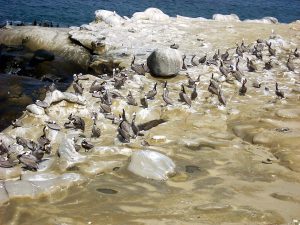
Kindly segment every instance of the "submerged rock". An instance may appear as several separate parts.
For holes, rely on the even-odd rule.
[[[141,151],[135,152],[132,154],[130,163],[128,167],[128,170],[135,174],[149,179],[162,180],[166,180],[168,179],[168,175],[175,173],[175,163],[168,157],[158,152],[147,150],[143,150]]]
[[[182,57],[182,55],[178,50],[174,49],[168,48],[166,49],[158,49],[152,52],[148,58],[147,59],[147,64],[149,68],[152,75],[166,77],[177,75],[180,70],[182,67],[183,62]]]

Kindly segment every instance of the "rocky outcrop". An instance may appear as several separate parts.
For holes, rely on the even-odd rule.
[[[258,23],[273,24],[278,24],[278,19],[274,17],[264,17],[261,19],[248,19],[243,21],[243,22]]]
[[[183,62],[182,58],[182,54],[177,50],[171,48],[168,48],[164,49],[158,49],[152,52],[148,58],[147,57],[147,62],[148,68],[149,68],[152,75],[166,77],[177,75],[180,70],[182,67]]]
[[[68,34],[69,30],[68,28],[50,28],[30,26],[26,26],[22,27],[17,27],[11,28],[1,29],[0,36],[0,43],[7,45],[19,45],[23,42],[25,46],[34,51],[42,49],[52,52],[57,55],[64,58],[65,60],[81,66],[86,69],[88,67],[90,59],[90,55],[88,51],[84,48],[72,43],[70,39]]]
[[[95,21],[98,22],[102,21],[107,24],[111,26],[116,26],[124,24],[125,20],[114,11],[114,12],[106,10],[98,10],[96,11],[95,12]]]
[[[142,20],[159,21],[165,21],[169,20],[169,16],[165,14],[160,10],[156,8],[149,8],[142,12],[137,12],[133,14],[132,19],[135,20]]]
[[[220,14],[214,14],[212,19],[216,21],[221,21],[232,22],[236,22],[240,21],[239,17],[235,14],[226,15]]]

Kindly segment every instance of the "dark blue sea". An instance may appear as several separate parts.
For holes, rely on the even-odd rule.
[[[252,19],[261,18],[267,16],[271,16],[276,17],[281,23],[288,23],[300,19],[300,0],[212,0],[123,0],[36,0],[0,0],[0,24],[7,20],[12,21],[18,21],[31,22],[35,20],[42,21],[51,21],[56,24],[57,23],[64,26],[79,25],[92,21],[94,17],[94,11],[98,9],[103,9],[112,10],[123,16],[130,16],[135,12],[144,10],[149,7],[155,7],[160,9],[167,14],[171,16],[181,15],[191,17],[200,17],[211,18],[213,14],[217,13],[226,14],[235,13],[242,19]]]

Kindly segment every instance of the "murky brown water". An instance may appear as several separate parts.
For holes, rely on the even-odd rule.
[[[262,70],[262,63],[259,63],[259,72],[255,73],[243,72],[248,80],[246,96],[238,96],[239,84],[222,83],[222,88],[228,103],[226,108],[220,107],[216,96],[212,96],[207,90],[211,72],[218,72],[213,67],[201,67],[188,69],[191,76],[195,79],[200,71],[202,75],[198,90],[198,98],[189,109],[177,101],[181,83],[186,81],[185,75],[168,80],[171,98],[176,102],[174,106],[162,107],[163,103],[161,99],[163,81],[158,79],[159,84],[157,100],[150,102],[150,110],[144,110],[139,107],[127,106],[123,100],[114,100],[113,111],[117,114],[125,107],[128,116],[137,111],[137,123],[154,118],[165,118],[167,122],[156,127],[145,133],[145,139],[152,145],[147,148],[140,146],[141,137],[129,144],[123,145],[115,141],[116,127],[103,118],[99,119],[103,134],[100,139],[91,141],[97,146],[107,146],[118,150],[126,148],[135,151],[141,149],[150,149],[162,152],[175,161],[177,174],[165,182],[149,180],[136,176],[126,170],[128,159],[125,153],[115,154],[93,150],[83,154],[88,156],[91,162],[96,164],[105,161],[118,161],[120,169],[109,169],[97,175],[88,174],[84,167],[74,168],[73,172],[84,174],[88,181],[56,193],[33,200],[24,198],[14,199],[0,209],[0,224],[221,224],[283,224],[292,223],[293,219],[300,219],[300,157],[300,127],[299,84],[299,74],[287,72],[284,66],[287,53],[283,48],[274,70],[268,71]],[[87,126],[85,133],[90,135],[92,122],[85,106],[75,106],[61,102],[47,112],[51,117],[64,118],[58,123],[63,124],[66,120],[66,115],[74,111],[85,117]],[[154,80],[149,76],[145,77],[133,76],[120,93],[127,95],[127,89],[131,89],[134,96],[138,99],[153,86]],[[286,99],[278,99],[275,94],[275,80],[279,83],[280,87],[285,93]],[[88,93],[84,94],[89,100],[89,110],[99,107]],[[254,89],[251,84],[256,78],[262,82],[262,88]],[[23,134],[29,138],[36,138],[41,134],[27,132]],[[143,92],[139,86],[140,78],[144,85]],[[29,116],[26,121],[39,121]],[[93,82],[90,80],[83,85],[87,87]],[[300,62],[298,58],[295,63],[299,69]],[[269,87],[269,92],[265,92],[265,87]],[[59,171],[57,164],[53,170]],[[244,62],[241,66],[245,70]],[[35,128],[41,130],[43,126]],[[8,133],[14,133],[8,129]]]

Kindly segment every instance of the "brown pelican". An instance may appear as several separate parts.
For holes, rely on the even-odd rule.
[[[210,80],[210,83],[208,87],[208,91],[213,94],[218,95],[218,92],[219,86],[218,82],[215,81],[213,77],[214,75],[213,73],[212,76]]]
[[[218,90],[218,99],[221,104],[225,106],[226,104],[226,100],[224,94],[223,96],[223,92],[220,87]]]
[[[56,122],[52,120],[53,121],[47,121],[46,124],[48,127],[49,128],[53,130],[55,130],[59,131],[61,128]]]
[[[207,54],[207,52],[204,56],[199,59],[199,63],[204,64],[206,62]]]
[[[195,84],[192,92],[191,95],[191,100],[195,100],[197,98],[198,94],[196,88],[197,87]]]
[[[164,88],[166,89],[164,89],[166,93],[167,96],[169,94],[169,90],[167,86],[167,81],[164,82]]]
[[[101,92],[105,90],[105,86],[107,83],[108,82],[104,81],[101,83],[100,83],[96,80],[91,84],[89,92],[91,93],[98,92],[98,91]]]
[[[272,59],[271,59],[267,62],[266,62],[264,67],[267,71],[268,70],[272,69],[273,65],[272,64]]]
[[[122,120],[119,126],[119,128],[128,133],[130,137],[135,137],[135,136],[132,129],[131,125],[128,121],[126,117],[126,114],[124,109],[123,108],[122,119]]]
[[[143,98],[140,99],[141,104],[144,108],[148,108],[148,106],[147,95],[145,94]]]
[[[200,76],[202,75],[198,75],[197,79],[195,80],[192,79],[189,75],[188,73],[187,75],[189,79],[188,80],[188,85],[186,85],[190,88],[193,88],[197,82],[200,82]]]
[[[240,70],[238,65],[239,61],[239,58],[236,63],[236,67],[234,71],[233,66],[231,66],[232,70],[231,72],[233,77],[238,81],[241,82],[244,75],[243,74]]]
[[[244,96],[247,91],[247,87],[244,85],[247,83],[247,79],[244,79],[242,83],[242,86],[239,90],[239,94],[242,96]]]
[[[38,168],[38,161],[36,157],[30,154],[24,153],[19,155],[17,156],[19,157],[17,157],[20,163],[21,163],[27,168],[30,170],[36,171]]]
[[[0,156],[0,167],[5,168],[10,168],[15,166],[16,164],[16,163],[9,161],[6,157]]]
[[[220,55],[220,51],[219,48],[215,54],[214,53],[213,60],[218,60]]]
[[[169,98],[168,93],[169,93],[166,87],[164,87],[163,92],[163,93],[162,97],[164,101],[166,104],[167,105],[172,105],[173,104],[171,99]]]
[[[180,99],[183,103],[184,102],[191,107],[191,101],[190,97],[186,94],[185,89],[183,83],[181,86],[181,92],[179,94]]]
[[[105,114],[110,113],[111,113],[111,109],[110,105],[104,104],[105,103],[100,103],[100,112]]]
[[[114,77],[114,87],[117,89],[121,89],[122,87],[122,85],[123,87],[127,78],[125,77]]]
[[[194,54],[191,59],[191,64],[194,66],[198,66],[200,64],[198,56],[197,58],[195,54]]]
[[[296,58],[299,58],[300,56],[300,55],[297,48],[293,51],[295,52],[293,53]]]
[[[228,50],[225,50],[227,51],[223,54],[221,54],[221,57],[222,61],[226,61],[228,59],[229,55]]]
[[[130,105],[137,106],[138,105],[136,101],[131,92],[130,90],[127,96],[127,103]]]
[[[284,98],[284,92],[278,89],[278,84],[276,81],[276,87],[275,94],[280,98]]]
[[[37,149],[33,151],[32,150],[32,155],[36,157],[38,163],[39,162],[42,160],[42,159],[44,155],[44,151],[41,149]]]
[[[170,48],[177,49],[179,48],[179,45],[175,43],[171,45],[170,44]]]
[[[25,148],[27,148],[28,143],[27,139],[17,136],[16,139],[16,143],[24,147]]]
[[[242,51],[240,46],[237,44],[235,45],[237,45],[236,50],[236,54],[241,57],[243,57],[243,51]]]
[[[84,120],[80,117],[72,114],[72,113],[68,116],[69,122],[70,123],[65,123],[65,127],[68,128],[81,129],[83,132],[85,129],[85,124]]]
[[[142,64],[135,64],[135,57],[134,55],[131,63],[131,69],[139,75],[145,75],[146,72],[148,72],[148,68],[144,63]]]
[[[270,43],[266,42],[267,46],[268,46],[268,50],[271,56],[275,56],[276,54],[276,50],[271,47],[271,43],[272,45],[271,41]]]
[[[219,69],[223,76],[224,75],[226,78],[230,72],[230,70],[223,65],[223,61],[221,59],[220,61],[220,65]]]
[[[99,138],[101,135],[101,130],[98,126],[97,128],[96,121],[96,120],[95,118],[93,122],[92,131],[91,138]]]
[[[155,83],[153,89],[146,94],[148,100],[149,99],[154,99],[155,95],[156,97],[157,92],[156,87],[157,87],[157,83]]]
[[[131,142],[130,141],[130,136],[128,132],[124,130],[119,126],[118,129],[118,133],[121,138],[121,141],[127,143]],[[119,124],[122,124],[123,120],[122,122]]]
[[[81,146],[85,149],[85,153],[86,152],[93,148],[94,146],[94,145],[90,143],[85,139],[83,139],[81,143]]]
[[[0,155],[2,155],[8,152],[9,151],[8,147],[4,144],[2,140],[0,138]]]
[[[248,52],[249,51],[248,47],[245,46],[244,39],[242,39],[241,48],[242,52]]]
[[[256,65],[254,64],[254,60],[249,60],[249,58],[247,58],[247,65],[249,72],[255,72],[257,69]]]
[[[252,84],[252,86],[256,88],[260,88],[261,87],[261,83],[256,80],[254,80]]]
[[[76,94],[80,94],[81,96],[83,94],[83,90],[84,90],[82,86],[82,85],[77,82],[74,82],[73,84],[73,88]]]
[[[131,128],[135,136],[137,136],[139,132],[139,130],[138,126],[135,124],[136,114],[134,111],[131,124]]]
[[[44,126],[43,130],[43,134],[39,137],[37,141],[39,145],[44,146],[47,144],[50,144],[50,141],[47,137],[47,133],[46,133],[49,128],[46,126]]]
[[[295,69],[295,67],[293,61],[291,61],[291,57],[290,55],[287,61],[287,64],[286,65],[289,71],[294,71]]]
[[[183,55],[182,59],[183,63],[182,66],[182,70],[187,70],[187,67],[185,62],[186,56],[187,55]]]

